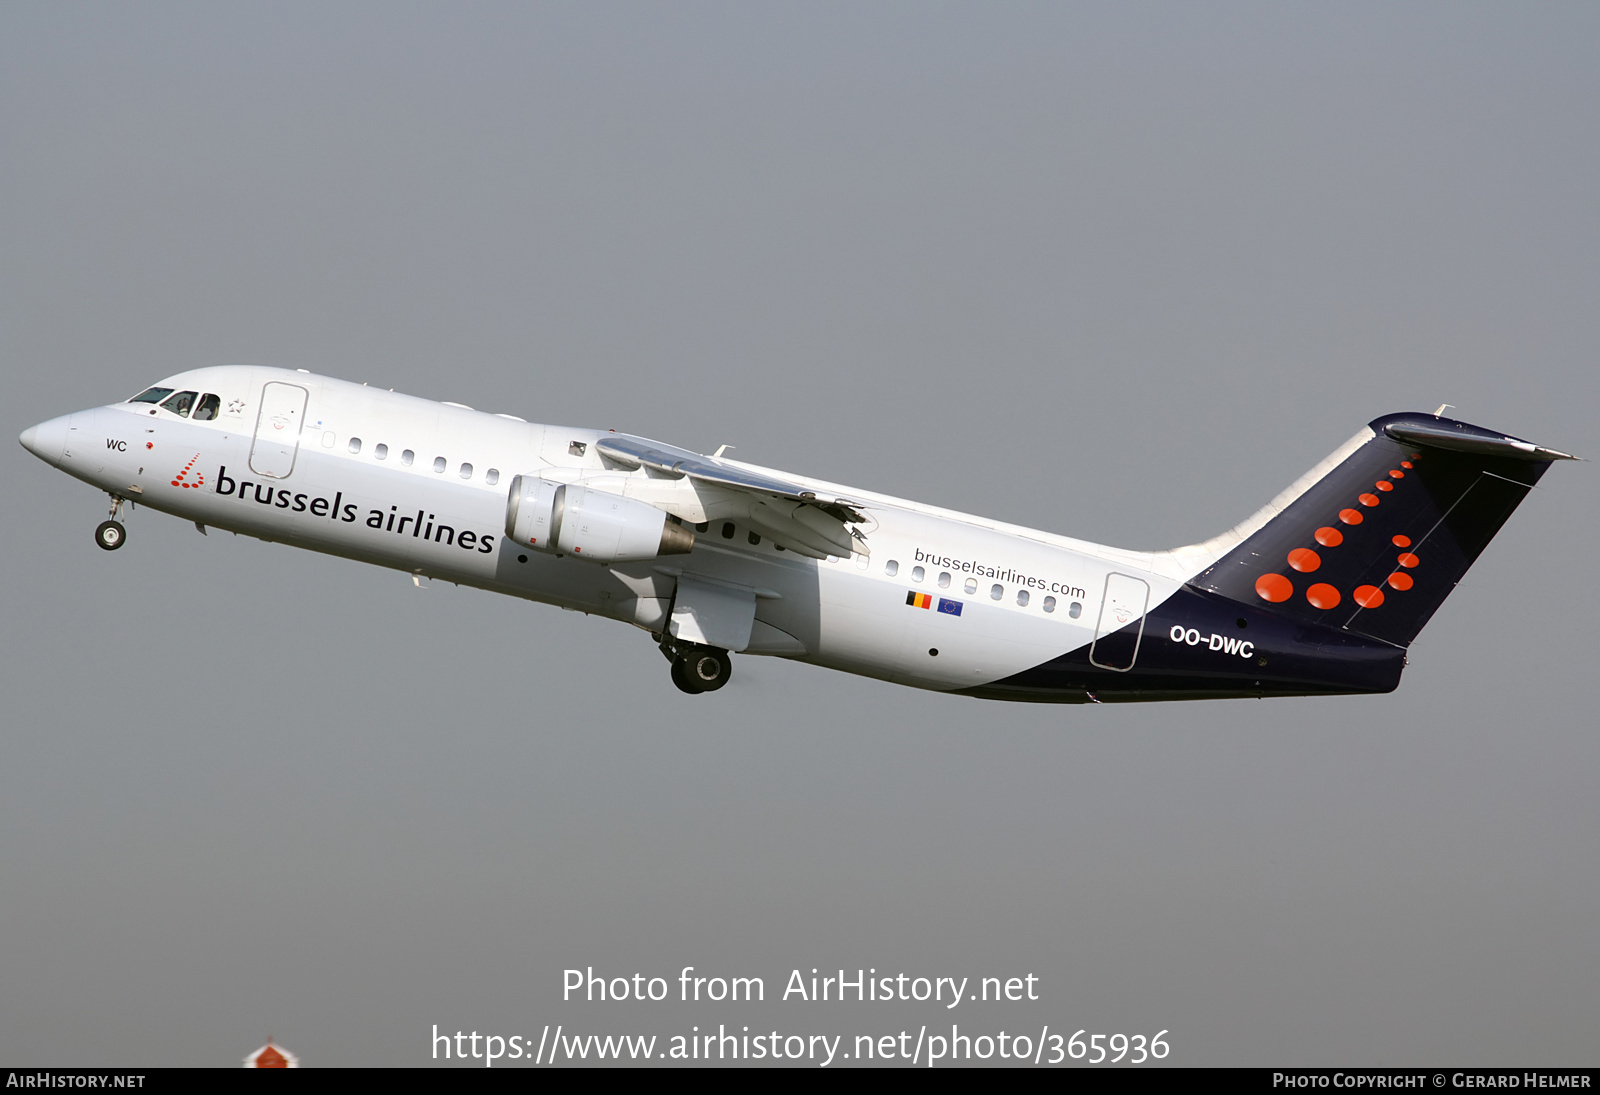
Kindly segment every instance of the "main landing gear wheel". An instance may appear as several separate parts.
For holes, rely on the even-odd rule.
[[[107,520],[98,525],[95,531],[95,541],[100,548],[110,551],[120,548],[126,542],[126,532],[124,527],[120,522],[113,520]]]
[[[731,659],[726,651],[709,648],[696,648],[673,658],[671,676],[674,684],[682,691],[693,694],[718,690],[725,684],[731,675]]]

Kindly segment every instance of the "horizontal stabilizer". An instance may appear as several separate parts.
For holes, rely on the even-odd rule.
[[[1405,420],[1390,423],[1384,427],[1384,432],[1401,443],[1524,460],[1549,461],[1579,459],[1573,455],[1494,433],[1465,423],[1442,419],[1417,422],[1414,416],[1402,416]]]

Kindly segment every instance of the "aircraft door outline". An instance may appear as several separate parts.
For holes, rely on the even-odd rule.
[[[308,393],[307,389],[297,385],[273,381],[264,385],[249,461],[252,471],[266,478],[285,479],[293,472]]]
[[[1127,672],[1133,668],[1141,641],[1150,590],[1149,584],[1140,578],[1116,572],[1107,575],[1102,603],[1096,626],[1096,635],[1089,652],[1089,661],[1097,667],[1118,672]],[[1138,627],[1130,636],[1121,630],[1134,620],[1138,619]]]

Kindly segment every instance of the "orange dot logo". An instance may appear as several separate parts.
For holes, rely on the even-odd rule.
[[[1378,587],[1370,585],[1357,586],[1353,593],[1353,598],[1357,604],[1363,608],[1371,609],[1381,606],[1384,601],[1384,594]]]
[[[1357,510],[1348,508],[1340,511],[1339,516],[1341,522],[1352,526],[1361,524],[1364,519],[1363,515]]]
[[[1412,542],[1410,538],[1402,534],[1398,534],[1392,537],[1392,542],[1395,546],[1403,548],[1410,547]]]
[[[1394,488],[1392,483],[1386,480],[1380,480],[1375,483],[1375,488],[1382,492],[1387,492],[1393,490]]]
[[[1337,547],[1342,543],[1344,536],[1338,529],[1330,527],[1323,527],[1316,530],[1314,537],[1319,544],[1325,547]]]
[[[1405,475],[1404,471],[1397,469],[1391,469],[1387,474],[1393,479],[1403,479]]]
[[[1409,461],[1401,461],[1401,467],[1405,469],[1413,469],[1413,464]]]
[[[190,472],[199,458],[199,453],[194,458],[190,460],[171,482],[172,486],[184,488],[198,488],[204,485],[203,474],[195,473],[195,483],[187,481]]]
[[[1319,569],[1321,562],[1320,556],[1316,552],[1306,548],[1297,548],[1288,553],[1287,560],[1292,568],[1303,573],[1309,573]]]
[[[1394,589],[1400,591],[1405,591],[1411,589],[1414,583],[1412,577],[1408,574],[1397,571],[1388,576],[1387,583]]]
[[[1414,554],[1407,552],[1398,555],[1398,562],[1403,566],[1409,568],[1414,568],[1419,565],[1420,559]]]
[[[1285,576],[1275,573],[1263,575],[1257,579],[1255,585],[1256,593],[1265,600],[1272,603],[1280,603],[1289,599],[1293,592],[1293,585]]]
[[[1319,583],[1311,586],[1306,592],[1307,600],[1316,608],[1326,610],[1334,608],[1340,603],[1341,595],[1333,586],[1325,583]]]
[[[1369,493],[1363,493],[1358,497],[1358,501],[1363,505],[1369,507],[1375,507],[1379,504],[1380,500],[1376,495]]]

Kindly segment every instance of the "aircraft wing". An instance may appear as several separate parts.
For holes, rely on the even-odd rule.
[[[823,497],[797,483],[768,474],[750,471],[710,457],[644,438],[620,434],[603,437],[595,446],[606,460],[632,471],[644,467],[672,479],[688,478],[750,497],[750,521],[773,539],[796,551],[815,557],[868,553],[862,535],[847,526],[867,521],[858,504],[848,499]]]

